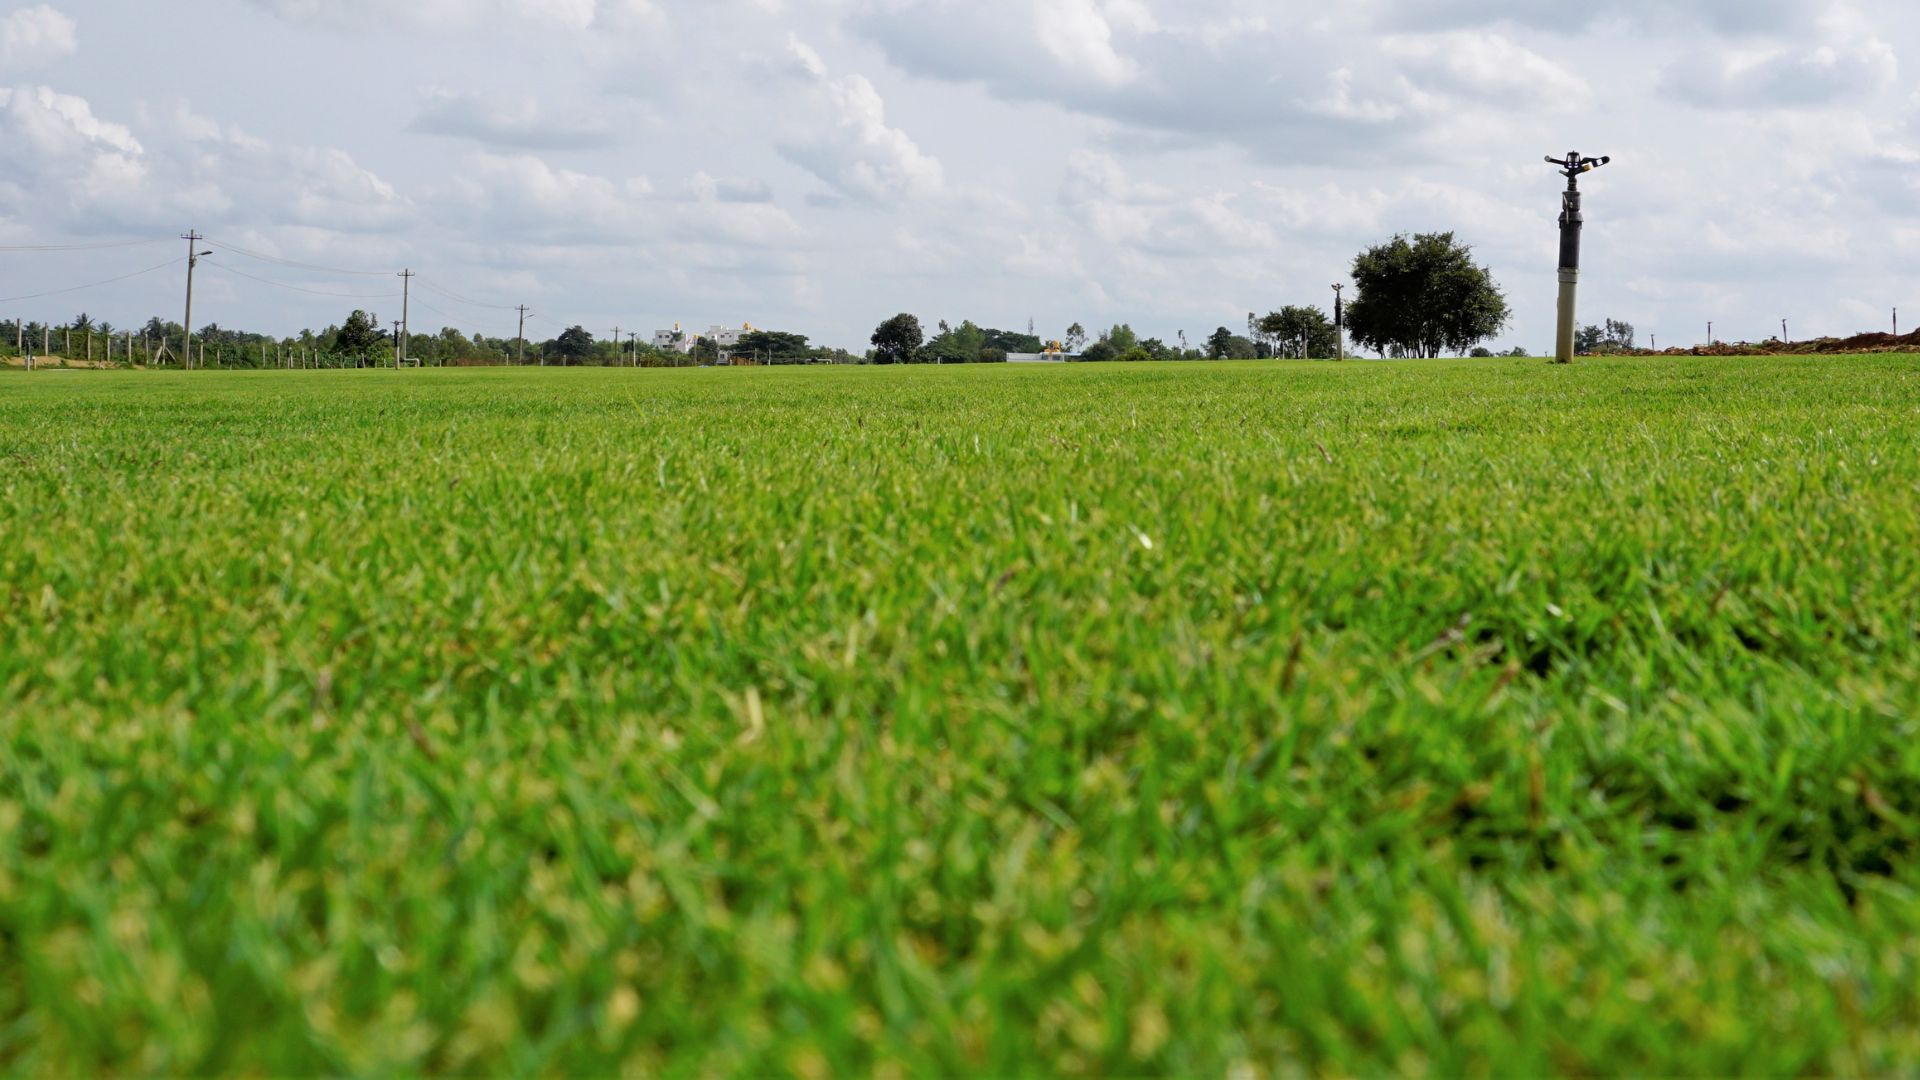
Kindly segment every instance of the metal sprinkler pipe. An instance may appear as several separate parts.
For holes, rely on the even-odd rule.
[[[1610,163],[1611,157],[1583,157],[1576,151],[1570,151],[1563,160],[1549,156],[1545,160],[1556,167],[1567,179],[1567,188],[1563,195],[1563,208],[1559,220],[1561,245],[1558,275],[1559,286],[1556,363],[1570,364],[1574,358],[1581,243],[1584,219],[1581,194],[1578,187],[1579,176]]]

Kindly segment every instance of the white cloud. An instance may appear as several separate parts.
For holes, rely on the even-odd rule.
[[[542,108],[537,101],[434,89],[428,96],[424,107],[407,128],[411,132],[462,138],[493,147],[534,150],[577,150],[606,146],[615,140],[613,130],[599,117],[578,109],[566,115],[556,115]]]
[[[593,26],[603,7],[594,0],[419,0],[397,5],[385,0],[251,0],[257,6],[283,18],[327,24],[344,29],[371,29],[396,18],[422,26],[471,25],[505,17],[570,29],[585,29]],[[650,5],[638,0],[609,0],[604,6],[610,16],[626,16],[649,9]]]
[[[1400,60],[1404,69],[1418,84],[1484,103],[1495,103],[1521,108],[1534,104],[1558,109],[1586,105],[1593,93],[1582,75],[1535,52],[1503,34],[1472,31],[1388,38],[1384,44],[1386,51]]]
[[[26,66],[50,63],[73,55],[77,50],[76,25],[73,20],[45,3],[17,9],[0,18],[0,62],[10,66]]]
[[[1768,109],[1822,107],[1858,100],[1897,84],[1898,59],[1892,46],[1876,37],[1842,44],[1821,44],[1808,48],[1778,48],[1728,54],[1714,59],[1687,58],[1670,65],[1662,77],[1663,90],[1686,103],[1711,108],[1764,110]]]
[[[1095,0],[1035,0],[1032,30],[1036,38],[1059,63],[1088,73],[1095,79],[1108,85],[1122,85],[1138,77],[1138,65],[1116,51],[1107,11]],[[1134,4],[1129,9],[1135,27],[1154,25],[1143,5]]]
[[[882,202],[940,191],[944,184],[944,168],[938,160],[923,152],[909,135],[887,123],[885,103],[872,83],[862,75],[834,76],[817,52],[796,36],[789,36],[787,46],[807,104],[797,119],[795,129],[780,136],[780,152],[843,195],[859,201]]]

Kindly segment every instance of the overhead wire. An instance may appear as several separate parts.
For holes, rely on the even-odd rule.
[[[388,276],[392,271],[361,270],[310,263],[262,253],[210,237],[207,242],[214,247],[250,258],[308,271],[359,276]],[[428,281],[416,280],[416,285],[449,300],[474,307],[506,311],[517,310],[517,306],[491,303],[476,300],[449,289],[435,285]]]
[[[247,257],[299,269],[328,273],[356,276],[391,276],[392,272],[381,270],[360,270],[313,264],[257,252],[213,238],[206,238],[206,242],[214,247]]]
[[[421,281],[419,286],[453,301],[475,307],[509,311],[515,311],[519,309],[516,305],[505,305],[488,303],[474,300],[425,281]]]
[[[127,274],[105,280],[39,293],[12,297],[0,298],[0,303],[12,303],[18,301],[31,300],[72,293],[125,281],[177,265],[181,259],[174,258],[154,266]]]
[[[277,287],[307,294],[342,299],[397,299],[400,294],[393,292],[374,294],[358,294],[340,293],[313,289],[282,282],[241,271],[233,267],[217,263],[206,263],[205,267],[224,273],[232,274],[255,281]]]
[[[172,242],[172,238],[153,238],[141,240],[109,241],[62,244],[26,245],[0,245],[0,253],[51,253],[101,250],[147,246],[162,243]]]

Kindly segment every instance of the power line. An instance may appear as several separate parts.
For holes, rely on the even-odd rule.
[[[153,267],[101,281],[35,294],[4,298],[0,298],[0,303],[9,303],[67,294],[112,284],[138,277],[177,265],[176,260],[171,259]]]
[[[358,276],[373,276],[384,277],[389,275],[391,271],[375,271],[350,269],[313,264],[260,253],[218,240],[208,239],[207,242],[218,248],[247,257],[295,268],[319,272]]]
[[[422,281],[420,286],[453,301],[475,307],[507,311],[517,311],[517,307],[513,305],[503,305],[487,303],[473,300],[446,289],[435,286],[428,282]]]
[[[209,264],[209,268],[247,278],[254,281],[297,292],[340,299],[393,299],[392,293],[372,294],[346,294],[312,289],[258,276],[221,264]]]
[[[36,245],[0,245],[0,253],[49,253],[104,250],[110,249],[149,246],[161,243],[171,242],[171,238],[154,238],[150,239],[122,241],[109,241],[86,243]]]

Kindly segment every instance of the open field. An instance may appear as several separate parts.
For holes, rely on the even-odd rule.
[[[1913,1073],[1920,1060],[1920,357],[1612,361],[817,370],[0,374],[0,1070],[12,1072],[655,1072],[692,1074],[1364,1072]]]

